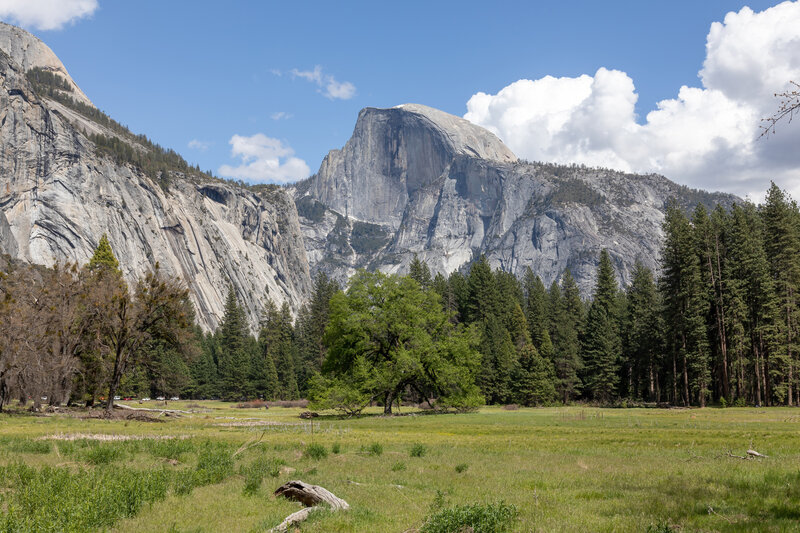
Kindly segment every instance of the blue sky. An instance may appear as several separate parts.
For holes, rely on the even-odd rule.
[[[588,152],[564,151],[555,137],[545,142],[529,132],[542,126],[534,120],[524,135],[508,127],[509,110],[500,109],[496,95],[519,80],[539,80],[547,76],[576,80],[585,74],[583,87],[600,87],[604,72],[623,73],[606,84],[631,101],[624,78],[633,81],[635,124],[646,124],[646,115],[662,101],[677,98],[681,86],[704,89],[698,74],[707,58],[706,43],[712,23],[748,5],[756,14],[778,3],[773,1],[673,1],[443,2],[248,2],[162,1],[60,0],[80,4],[81,14],[50,30],[58,22],[39,20],[30,3],[40,2],[48,9],[54,0],[0,0],[0,19],[24,25],[53,49],[75,80],[98,107],[133,130],[182,153],[187,160],[218,173],[223,164],[233,168],[261,157],[303,160],[313,173],[328,150],[342,146],[350,136],[359,110],[366,106],[385,107],[416,101],[463,117],[472,96],[482,91],[492,109],[470,110],[469,118],[495,131],[520,155],[532,159],[577,159],[644,172],[655,148],[634,162],[626,152],[630,140]],[[764,176],[701,178],[709,169],[691,170],[661,162],[653,168],[681,182],[746,194],[763,186]],[[795,175],[783,167],[775,170],[793,190]],[[566,81],[544,93],[570,91]],[[586,97],[575,80],[576,102]],[[542,96],[534,90],[517,98]],[[325,94],[330,85],[340,98]],[[800,51],[792,48],[788,53],[794,59]],[[230,152],[238,146],[239,158]]]

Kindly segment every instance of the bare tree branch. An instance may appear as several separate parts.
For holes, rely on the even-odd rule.
[[[792,119],[800,110],[800,84],[791,80],[789,83],[795,88],[781,93],[775,93],[774,96],[781,99],[779,105],[778,110],[772,116],[762,119],[762,122],[767,124],[761,126],[762,134],[758,137],[764,137],[775,133],[777,123],[787,117],[788,117],[787,123],[791,123]]]

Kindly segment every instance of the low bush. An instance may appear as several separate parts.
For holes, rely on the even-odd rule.
[[[299,400],[285,400],[265,402],[268,407],[296,408],[307,408],[309,404],[309,400],[303,399]]]
[[[383,447],[381,443],[375,442],[367,447],[362,447],[362,451],[366,452],[368,455],[377,456],[382,455],[383,451]]]
[[[518,509],[514,506],[502,502],[494,504],[478,504],[457,506],[444,508],[434,511],[427,519],[418,532],[422,533],[453,533],[469,531],[473,533],[502,533],[510,531],[518,514]]]
[[[255,401],[244,402],[238,403],[233,407],[241,409],[262,408],[267,409],[269,408],[268,402],[261,400],[253,400]]]
[[[402,471],[406,470],[406,464],[403,462],[397,462],[392,465],[391,470],[394,472]]]
[[[411,448],[409,454],[412,457],[422,457],[426,455],[427,451],[427,447],[420,443],[415,443]]]
[[[336,442],[338,443],[333,443],[331,447],[331,452],[334,454],[339,454],[341,451],[341,447],[340,443]]]
[[[468,469],[469,465],[465,463],[461,463],[455,466],[455,470],[457,473],[461,473],[465,472]]]
[[[315,443],[312,443],[306,447],[304,454],[305,456],[315,460],[319,460],[327,457],[328,453],[327,449],[323,445]]]
[[[240,470],[240,473],[245,477],[245,484],[242,492],[246,495],[251,495],[256,494],[262,483],[263,477],[263,472],[255,463],[247,466],[243,466]]]

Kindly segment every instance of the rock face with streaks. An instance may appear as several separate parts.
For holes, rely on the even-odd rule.
[[[206,328],[214,328],[220,320],[229,283],[234,287],[254,328],[268,297],[280,305],[286,300],[295,310],[309,294],[311,283],[303,240],[293,199],[283,190],[275,186],[249,190],[199,174],[185,175],[169,172],[169,187],[163,187],[132,164],[118,163],[103,155],[88,134],[120,135],[62,104],[36,94],[24,73],[34,67],[50,69],[66,79],[76,89],[71,92],[75,99],[86,98],[51,51],[40,40],[17,28],[0,23],[0,252],[32,263],[51,264],[55,261],[87,262],[103,233],[107,234],[127,279],[131,281],[158,263],[165,273],[183,278],[189,287],[200,322]],[[128,139],[135,150],[149,149]]]
[[[366,108],[360,113],[353,135],[343,149],[329,152],[316,175],[293,187],[312,271],[324,271],[342,282],[358,268],[380,269],[387,272],[406,272],[415,253],[436,272],[451,273],[485,254],[492,265],[521,276],[528,265],[549,284],[569,268],[587,298],[591,293],[600,248],[608,248],[622,282],[628,282],[636,259],[656,269],[666,203],[673,197],[681,205],[732,203],[734,196],[711,194],[682,187],[659,175],[635,175],[606,170],[521,162],[495,135],[458,117],[420,105],[405,105],[387,109]]]
[[[343,283],[358,267],[405,273],[415,253],[436,272],[448,273],[465,268],[482,253],[495,266],[519,275],[529,266],[549,284],[569,268],[587,297],[591,292],[600,248],[608,248],[622,283],[627,282],[636,259],[656,269],[666,203],[672,198],[687,209],[699,202],[731,204],[735,197],[687,189],[657,175],[634,175],[600,169],[521,162],[495,135],[463,119],[422,105],[408,104],[388,109],[366,108],[360,112],[353,135],[342,149],[330,151],[314,176],[285,190],[276,186],[240,187],[187,169],[154,175],[114,157],[100,139],[124,143],[136,154],[155,148],[94,114],[95,109],[52,51],[34,35],[0,22],[0,253],[41,265],[61,261],[87,262],[102,234],[107,233],[127,279],[132,280],[158,263],[164,271],[187,281],[202,325],[211,330],[219,323],[228,286],[233,285],[254,329],[267,298],[298,310],[311,292],[311,275],[322,270]],[[42,93],[26,77],[45,71],[62,80],[54,93]]]

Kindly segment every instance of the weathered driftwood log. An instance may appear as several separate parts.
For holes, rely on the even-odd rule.
[[[126,410],[147,412],[170,413],[174,413],[191,414],[190,411],[170,409],[164,409],[142,408],[138,408],[116,403],[112,404],[116,408]]]
[[[281,496],[302,503],[306,508],[291,514],[285,518],[281,524],[272,529],[273,532],[283,532],[287,531],[289,526],[300,522],[306,519],[316,506],[323,505],[328,506],[332,511],[349,510],[349,504],[326,489],[322,487],[305,483],[299,480],[295,480],[286,483],[278,488],[274,493],[277,496]]]
[[[767,458],[768,456],[762,454],[752,449],[750,449],[746,452],[748,456],[749,456],[761,458]]]

